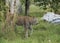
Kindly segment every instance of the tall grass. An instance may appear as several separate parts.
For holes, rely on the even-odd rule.
[[[0,17],[1,21],[0,21],[0,25],[1,27],[0,27],[0,37],[4,37],[5,39],[14,39],[16,35],[15,33],[15,29],[14,29],[15,28],[14,26],[15,26],[16,17],[17,17],[16,14],[12,15],[12,14],[10,14],[9,12],[7,14],[0,14],[1,18]],[[6,16],[6,18],[4,18]],[[4,15],[6,15],[4,16]],[[12,18],[13,17],[13,18]]]
[[[28,39],[25,39],[23,38],[23,27],[22,26],[17,26],[16,30],[17,30],[17,34],[16,34],[17,36],[14,38],[14,40],[8,40],[8,39],[4,39],[3,37],[0,38],[0,43],[60,43],[60,25],[51,24],[52,23],[46,22],[41,20],[38,25],[35,25],[33,27],[34,30],[33,30],[33,33],[31,37],[29,37]],[[41,9],[39,7],[35,6],[32,7],[32,6],[30,7],[30,14],[31,16],[37,16],[37,18],[39,18],[40,19],[41,16],[43,16],[45,12],[45,10]],[[13,31],[10,31],[8,32],[9,33],[9,36],[5,36],[9,38],[10,35],[10,38],[13,38],[14,35]],[[16,17],[14,19],[13,22],[15,21]],[[9,29],[12,29],[11,27]],[[11,24],[10,26],[12,26]],[[1,25],[0,28],[1,28]],[[38,13],[38,12],[40,12]],[[48,10],[47,10],[48,11]],[[10,33],[9,32],[10,32]],[[6,35],[6,34],[5,35]]]

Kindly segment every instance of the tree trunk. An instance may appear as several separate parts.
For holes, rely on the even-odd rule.
[[[6,4],[8,7],[11,14],[15,14],[13,13],[20,14],[22,11],[22,6],[20,0],[6,0]]]
[[[30,0],[26,0],[25,3],[25,15],[28,16],[29,14],[29,12]]]

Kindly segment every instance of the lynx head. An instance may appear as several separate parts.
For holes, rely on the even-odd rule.
[[[35,25],[39,23],[38,20],[38,18],[34,17],[33,20],[33,25]]]

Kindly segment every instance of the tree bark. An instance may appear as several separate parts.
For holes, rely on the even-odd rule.
[[[29,14],[29,12],[30,0],[26,0],[25,3],[25,15],[28,16]]]
[[[11,14],[15,14],[13,13],[20,14],[22,11],[22,6],[20,0],[6,0],[6,5],[7,5],[9,9]]]

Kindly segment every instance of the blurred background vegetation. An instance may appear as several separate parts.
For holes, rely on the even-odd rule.
[[[27,39],[24,39],[23,36],[23,29],[22,28],[24,27],[20,26],[17,26],[17,32],[18,30],[17,34],[15,34],[14,31],[10,31],[12,30],[12,26],[8,27],[5,29],[7,31],[2,31],[2,28],[6,28],[3,26],[6,25],[5,22],[7,10],[8,9],[5,4],[5,0],[0,0],[0,43],[60,43],[60,25],[55,25],[41,20],[38,25],[34,26],[33,25],[34,30],[33,35]],[[54,12],[58,14],[60,14],[60,0],[30,0],[30,5],[29,14],[30,16],[34,16],[38,18],[39,20],[45,13],[51,11],[49,12]],[[21,2],[22,7],[23,11],[23,13],[19,15],[24,15],[25,9],[25,0],[20,0]]]

